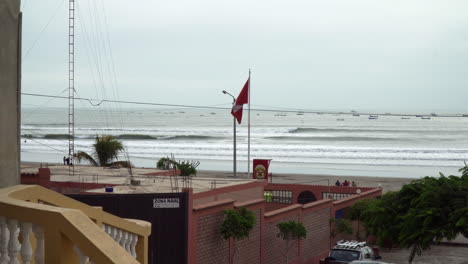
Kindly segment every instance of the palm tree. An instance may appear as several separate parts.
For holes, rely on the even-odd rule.
[[[117,158],[118,153],[124,150],[123,144],[115,137],[111,135],[105,135],[99,136],[97,135],[95,139],[95,144],[93,144],[94,149],[94,153],[90,156],[87,152],[80,151],[76,153],[76,158],[80,163],[83,159],[89,162],[94,166],[103,166],[103,167],[115,165],[120,165],[124,167],[129,167],[129,162],[125,161],[121,161],[113,162],[113,160]]]

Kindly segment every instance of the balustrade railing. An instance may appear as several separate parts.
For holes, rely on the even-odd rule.
[[[17,264],[21,263],[28,264],[32,262],[39,264],[78,263],[82,264],[93,263],[147,263],[148,247],[148,237],[150,233],[150,223],[144,221],[120,218],[102,211],[98,208],[91,207],[39,186],[23,185],[0,189],[0,264]]]

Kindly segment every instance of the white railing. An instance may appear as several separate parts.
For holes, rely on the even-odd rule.
[[[144,221],[118,218],[99,209],[88,206],[44,188],[37,186],[20,186],[0,189],[0,264],[9,264],[30,263],[41,264],[78,263],[82,264],[95,263],[147,263],[148,245],[148,237],[150,233],[150,224]]]
[[[137,255],[136,252],[136,247],[138,240],[138,235],[106,224],[103,224],[102,229],[113,239],[118,243],[130,254],[131,254],[135,259]]]
[[[21,255],[22,263],[27,264],[31,263],[33,254],[35,257],[35,263],[40,264],[44,263],[44,239],[43,232],[41,228],[29,222],[20,222],[16,219],[8,218],[4,216],[0,216],[0,264],[19,264],[18,257]],[[36,244],[34,255],[33,253],[31,241],[31,233],[34,233]],[[22,243],[18,240],[20,234]]]

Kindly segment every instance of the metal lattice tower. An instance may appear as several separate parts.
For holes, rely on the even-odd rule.
[[[74,129],[74,96],[75,92],[74,83],[74,41],[75,37],[74,33],[75,25],[75,0],[69,0],[69,42],[68,46],[69,54],[69,86],[68,115],[68,121],[69,125],[68,128],[69,140],[68,157],[72,166],[69,166],[69,176],[74,176]]]

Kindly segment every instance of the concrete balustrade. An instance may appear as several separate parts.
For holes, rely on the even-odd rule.
[[[103,231],[107,233],[110,236],[126,250],[131,256],[135,258],[137,257],[136,250],[138,239],[138,235],[130,232],[125,231],[116,227],[111,226],[106,224],[103,224]]]
[[[24,185],[17,185],[0,190],[0,264],[29,264],[33,259],[36,264],[78,263],[82,264],[95,263],[147,263],[148,245],[148,238],[151,228],[150,223],[144,221],[129,219],[123,219],[86,205],[39,186]]]

